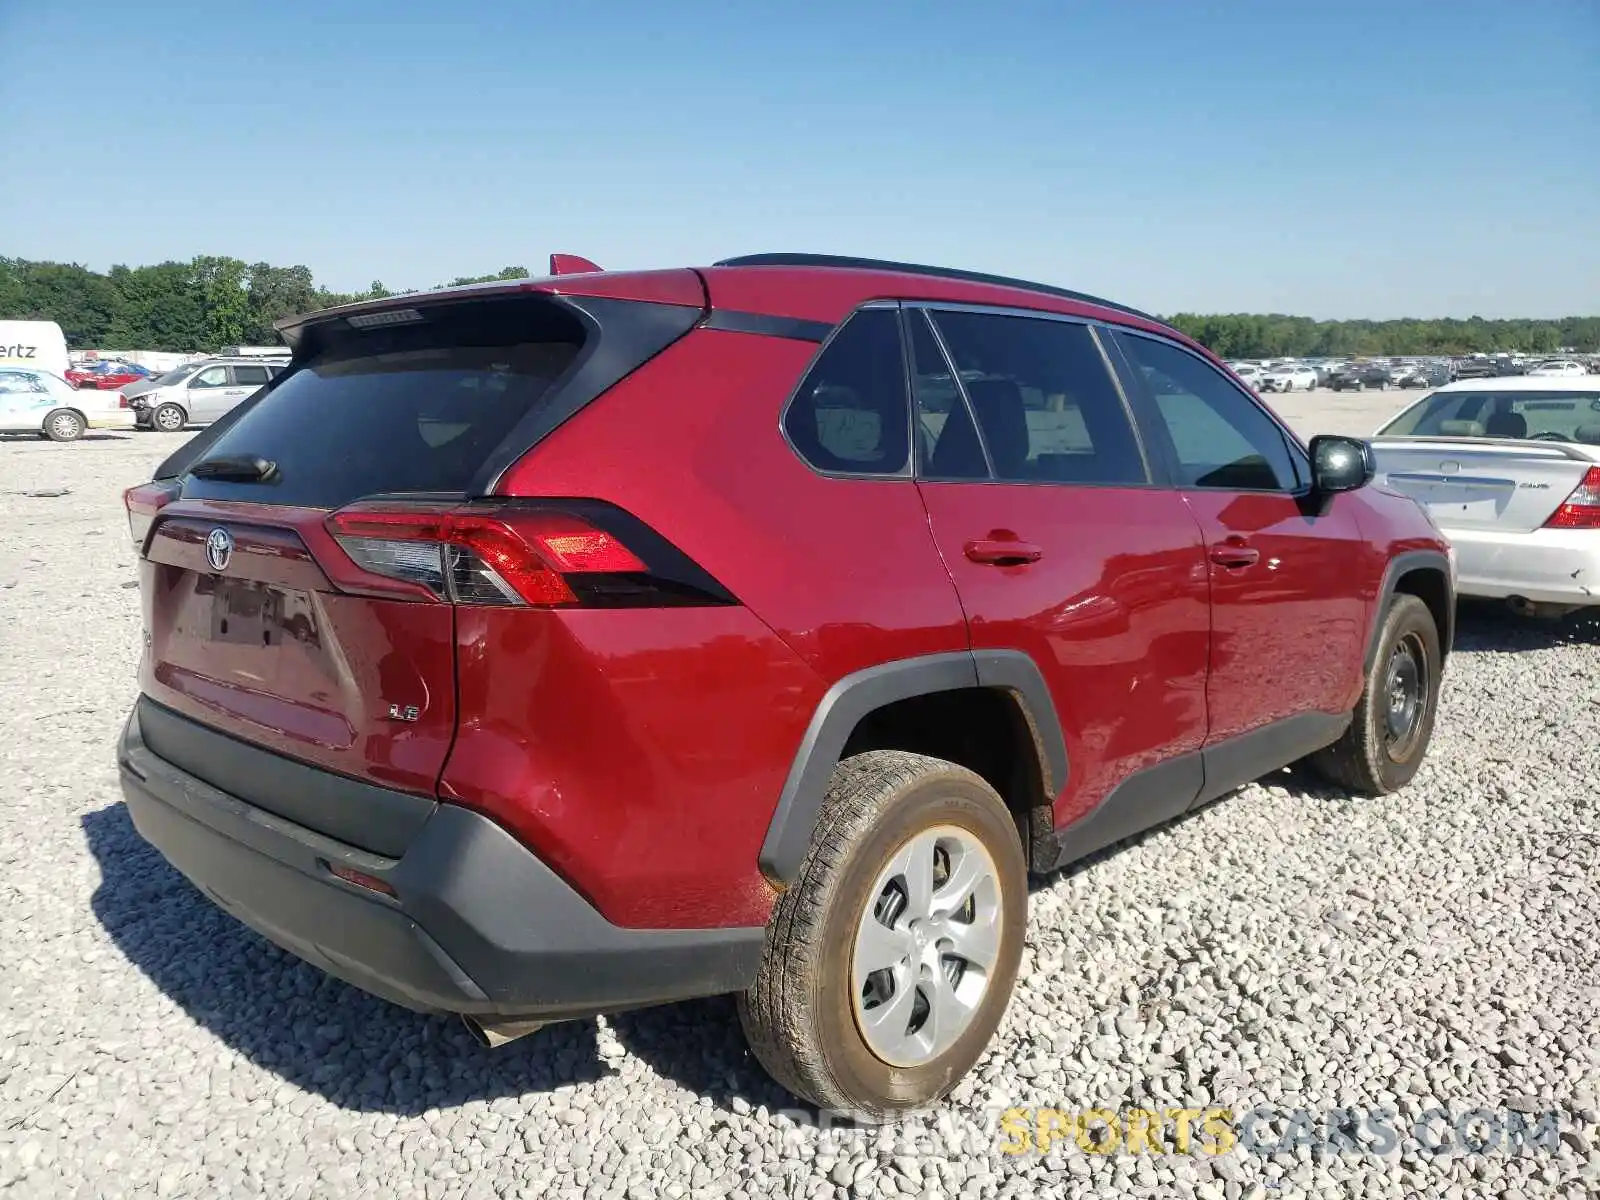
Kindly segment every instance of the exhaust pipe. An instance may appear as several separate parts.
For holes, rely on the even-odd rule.
[[[482,1046],[493,1049],[538,1031],[551,1022],[543,1020],[525,1019],[494,1019],[482,1021],[472,1015],[462,1015],[461,1020],[475,1040]]]
[[[1506,598],[1507,607],[1516,615],[1520,617],[1531,617],[1536,615],[1537,606],[1525,597],[1513,595]]]

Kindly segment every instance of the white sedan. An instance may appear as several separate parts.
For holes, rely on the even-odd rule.
[[[1463,380],[1439,388],[1406,408],[1371,439],[1379,482],[1414,498],[1424,506],[1455,549],[1458,594],[1504,600],[1520,614],[1558,616],[1600,603],[1600,378],[1526,376]]]
[[[48,371],[26,368],[0,367],[0,433],[32,433],[54,441],[76,441],[89,428],[133,429],[135,413],[120,392],[73,388],[65,379]]]
[[[1261,368],[1255,364],[1249,363],[1231,363],[1227,364],[1239,378],[1254,390],[1261,390],[1263,373]]]
[[[1298,389],[1308,391],[1315,389],[1318,380],[1317,373],[1313,368],[1303,365],[1287,365],[1269,369],[1262,374],[1261,385],[1263,391],[1290,392]]]
[[[1588,374],[1587,368],[1581,363],[1571,360],[1550,360],[1530,369],[1525,374],[1536,377],[1581,377]]]

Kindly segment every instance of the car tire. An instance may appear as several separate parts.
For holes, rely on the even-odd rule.
[[[184,410],[177,404],[168,402],[159,405],[151,412],[150,423],[153,429],[163,432],[179,432],[186,426],[188,418]]]
[[[1016,823],[993,788],[974,773],[944,760],[900,751],[870,751],[843,760],[834,771],[808,855],[774,909],[756,982],[738,998],[738,1012],[751,1050],[772,1077],[795,1095],[824,1109],[874,1123],[931,1104],[954,1088],[984,1052],[1002,1018],[1014,985],[1026,927],[1027,871]]]
[[[1415,595],[1396,594],[1387,606],[1374,662],[1347,730],[1337,742],[1312,756],[1309,764],[1327,779],[1360,794],[1374,796],[1389,794],[1411,782],[1426,754],[1436,718],[1443,661],[1437,625],[1427,605]]]
[[[41,427],[42,436],[50,441],[59,442],[69,442],[79,440],[86,430],[87,424],[82,415],[71,409],[58,409],[47,414]]]

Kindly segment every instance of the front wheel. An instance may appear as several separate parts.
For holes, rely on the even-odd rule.
[[[174,432],[181,431],[187,423],[187,415],[181,407],[172,403],[163,403],[154,410],[151,416],[151,422],[154,428],[163,432]]]
[[[931,1103],[952,1090],[983,1053],[1001,1020],[1013,988],[1025,935],[1027,872],[1017,828],[997,793],[976,774],[944,760],[898,751],[874,751],[851,756],[836,767],[812,843],[796,878],[775,907],[757,980],[738,1000],[740,1019],[753,1052],[770,1074],[792,1093],[827,1110],[878,1122]]]
[[[1443,660],[1436,623],[1426,604],[1415,595],[1394,595],[1385,614],[1376,656],[1348,729],[1337,742],[1312,756],[1309,763],[1328,779],[1363,795],[1384,795],[1405,786],[1417,772],[1426,753],[1435,722]]]
[[[70,442],[79,439],[86,430],[86,422],[81,415],[71,409],[59,409],[48,414],[42,426],[43,437],[56,442]]]

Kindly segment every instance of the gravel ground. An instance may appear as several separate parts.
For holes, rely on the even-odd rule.
[[[322,977],[216,911],[135,836],[117,791],[113,741],[133,696],[139,625],[120,489],[142,479],[177,438],[99,437],[70,447],[0,438],[0,766],[0,1187],[14,1195],[735,1196],[757,1197],[1175,1195],[1227,1200],[1268,1196],[1540,1196],[1600,1194],[1600,965],[1600,806],[1600,623],[1525,624],[1480,612],[1464,621],[1431,757],[1411,789],[1386,801],[1352,801],[1287,773],[1036,890],[1020,987],[994,1048],[941,1114],[883,1132],[823,1131],[795,1116],[745,1053],[729,1001],[719,1000],[552,1028],[494,1053],[479,1049],[455,1023],[407,1014]],[[1513,1152],[1450,1155],[1370,1138],[1372,1152],[1269,1154],[1275,1134],[1223,1154],[1089,1154],[1069,1139],[1046,1155],[1005,1153],[1008,1135],[982,1123],[1006,1107],[1127,1108],[1270,1106],[1283,1132],[1288,1110],[1391,1107],[1404,1134],[1425,1110],[1555,1113],[1560,1135]]]

